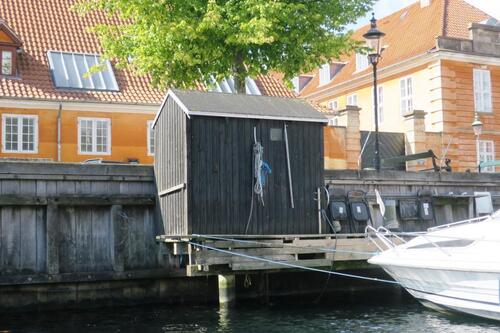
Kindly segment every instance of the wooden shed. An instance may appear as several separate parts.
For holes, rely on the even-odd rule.
[[[316,194],[318,187],[323,186],[323,126],[328,120],[305,101],[297,99],[261,96],[193,91],[169,90],[154,122],[155,144],[155,173],[158,193],[166,235],[219,234],[243,235],[311,234],[318,233],[319,226]]]

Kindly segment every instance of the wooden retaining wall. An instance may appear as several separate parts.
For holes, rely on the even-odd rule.
[[[164,246],[155,241],[156,236],[166,234],[158,209],[153,167],[145,166],[2,162],[0,166],[0,309],[14,309],[22,307],[47,306],[91,305],[95,303],[115,304],[157,301],[176,303],[187,301],[214,300],[217,283],[215,278],[186,278],[185,258],[175,256]],[[347,189],[363,189],[370,193],[376,186],[384,196],[401,197],[414,195],[420,188],[431,188],[440,193],[458,193],[487,190],[493,193],[496,205],[500,204],[500,175],[383,172],[378,175],[372,172],[338,171],[326,171],[327,181]],[[467,212],[468,206],[447,206],[446,199],[436,211],[444,223],[451,218],[456,219]]]
[[[470,197],[476,192],[490,192],[492,196],[494,209],[500,209],[500,173],[458,173],[436,172],[417,172],[383,171],[379,173],[368,170],[357,171],[353,170],[326,170],[325,175],[325,183],[336,188],[341,188],[346,191],[359,190],[366,192],[376,224],[381,225],[382,223],[375,204],[375,196],[374,192],[376,188],[384,199],[401,200],[415,198],[420,190],[430,190],[433,195],[432,199],[435,209],[435,222],[406,221],[401,223],[401,229],[408,231],[421,231],[436,225],[449,223],[469,218],[473,213],[473,204],[474,198]]]
[[[159,245],[155,241],[155,236],[163,233],[163,225],[159,221],[156,208],[156,192],[152,168],[140,166],[33,163],[18,163],[2,162],[0,166],[0,285],[108,280],[139,277],[149,277],[165,273],[169,258],[162,255]]]

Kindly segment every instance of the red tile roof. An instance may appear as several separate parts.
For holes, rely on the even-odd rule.
[[[378,20],[377,24],[380,30],[386,33],[382,44],[387,46],[379,63],[379,69],[425,53],[434,48],[436,37],[441,36],[460,38],[468,38],[468,27],[471,22],[479,22],[489,18],[487,14],[467,3],[463,0],[431,0],[429,6],[421,8],[419,1],[411,5]],[[327,84],[318,88],[319,80],[318,70],[315,71],[315,76],[301,92],[300,96],[306,96],[317,91],[354,79],[367,73],[368,69],[356,73],[355,53],[340,60],[347,63],[342,70]],[[369,29],[367,24],[354,32],[353,38],[357,40],[363,40],[362,35]]]
[[[149,77],[136,77],[130,71],[114,69],[120,92],[86,91],[73,91],[61,89],[55,89],[48,66],[47,51],[52,50],[70,52],[93,53],[103,53],[96,34],[88,32],[88,28],[98,23],[112,23],[117,22],[103,14],[94,12],[81,16],[70,9],[76,0],[7,0],[1,2],[0,11],[0,16],[22,41],[24,53],[20,62],[20,78],[10,78],[0,77],[0,97],[95,102],[131,103],[160,104],[165,92],[151,87]],[[258,77],[254,80],[263,94],[293,97],[294,93],[285,87],[281,80],[272,75]]]

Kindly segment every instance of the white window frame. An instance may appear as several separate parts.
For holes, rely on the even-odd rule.
[[[476,151],[477,149],[477,165],[485,161],[495,160],[495,142],[492,140],[480,140],[476,143],[478,144]],[[493,166],[491,167],[486,167],[481,169],[481,172],[495,172],[495,167]],[[491,152],[487,152],[481,149],[481,147],[485,147],[481,144],[488,145],[486,144],[491,144],[492,151]],[[485,157],[487,157],[482,159],[481,159],[481,156]],[[490,156],[491,159],[486,158]]]
[[[407,77],[402,78],[401,77],[399,86],[400,96],[400,114],[403,116],[407,114],[409,114],[414,110],[413,99],[413,95],[414,87],[413,80],[411,76],[407,76]],[[405,85],[404,88],[405,94],[403,95],[402,93],[401,84],[403,81]],[[408,82],[410,82],[410,85],[408,85]],[[411,89],[408,88],[411,87]]]
[[[324,85],[330,82],[331,80],[331,68],[329,63],[327,63],[322,65],[321,64],[319,71],[319,86]]]
[[[378,100],[378,120],[379,124],[383,123],[384,121],[384,88],[381,84],[377,86],[378,90],[377,98]],[[372,117],[373,121],[375,119],[374,112],[374,90],[373,86],[371,90],[372,96]]]
[[[331,127],[338,126],[338,117],[334,116],[333,117],[329,117],[328,120],[328,126]]]
[[[293,86],[293,90],[298,94],[300,91],[300,80],[299,76],[294,76],[296,77],[292,78],[291,82]]]
[[[154,134],[152,137],[152,126],[154,123],[154,121],[152,120],[148,120],[147,123],[147,155],[150,156],[154,156]],[[151,149],[151,140],[153,140],[153,152]]]
[[[14,65],[14,59],[13,61],[14,56],[13,52],[9,50],[3,50],[1,51],[0,60],[1,60],[0,67],[0,75],[8,76],[12,76],[14,72],[13,63]],[[5,59],[9,60],[8,65],[9,63],[8,68],[11,70],[7,73],[4,73],[4,65],[5,67],[7,62]],[[10,54],[9,58],[6,57],[6,54]]]
[[[365,54],[356,53],[355,57],[356,63],[356,72],[360,72],[363,71],[369,67],[369,65],[368,56]]]
[[[328,109],[333,110],[337,110],[338,108],[338,100],[336,99],[334,100],[332,100],[328,101]]]
[[[347,100],[346,105],[353,106],[358,106],[358,98],[357,93],[354,93],[347,96]],[[355,103],[351,102],[354,100],[355,100]]]
[[[493,108],[492,107],[492,94],[491,75],[490,70],[474,68],[473,71],[473,79],[474,99],[475,111],[480,112],[491,113]]]
[[[111,128],[111,119],[107,118],[79,117],[77,119],[77,123],[78,131],[77,129],[78,141],[78,155],[111,155],[111,135],[112,137]],[[93,121],[92,130],[92,152],[83,152],[81,149],[81,121],[85,121]],[[97,152],[96,150],[97,143],[96,136],[97,128],[95,125],[97,121],[102,121],[106,122],[107,126],[107,135],[108,133],[107,142],[107,152]]]
[[[38,152],[39,139],[38,136],[38,115],[12,114],[2,114],[2,153],[10,153],[33,154],[37,154]],[[18,134],[17,132],[18,140],[18,150],[6,150],[6,118],[12,118],[18,118]],[[23,150],[23,144],[22,135],[23,137],[22,128],[22,119],[34,119],[33,141],[33,150]]]

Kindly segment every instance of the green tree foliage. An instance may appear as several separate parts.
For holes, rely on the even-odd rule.
[[[198,81],[210,86],[212,79],[219,80],[230,76],[234,77],[238,91],[244,91],[244,77],[253,77],[273,71],[281,72],[288,82],[297,74],[307,72],[333,58],[338,58],[343,54],[351,51],[358,46],[345,31],[345,26],[353,22],[371,7],[375,0],[79,0],[74,8],[84,14],[89,11],[104,11],[107,15],[118,16],[122,23],[113,25],[99,24],[93,28],[101,40],[105,58],[114,59],[119,67],[130,67],[138,73],[151,75],[154,85],[161,87],[175,86],[181,88],[193,88]]]

